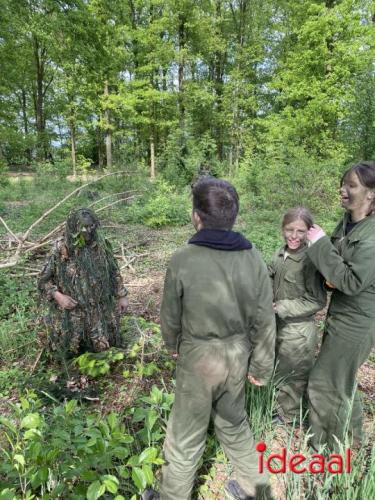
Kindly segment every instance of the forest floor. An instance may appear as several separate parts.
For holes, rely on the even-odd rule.
[[[43,401],[44,412],[54,411],[58,405],[72,399],[78,400],[85,414],[92,412],[102,419],[112,413],[120,416],[136,438],[139,430],[132,420],[154,386],[168,394],[173,393],[174,362],[170,360],[163,347],[158,326],[164,276],[168,260],[175,250],[187,241],[193,230],[190,225],[153,229],[140,224],[125,224],[111,213],[102,217],[102,230],[113,245],[129,295],[129,310],[121,325],[125,341],[124,359],[113,365],[108,373],[100,377],[90,377],[70,367],[64,371],[50,356],[45,345],[46,332],[41,320],[43,313],[36,294],[36,280],[47,254],[49,246],[38,254],[28,256],[18,266],[0,271],[0,283],[4,296],[3,309],[0,308],[2,323],[0,334],[0,416],[15,419],[15,407],[25,393],[35,392]],[[375,352],[359,371],[359,386],[363,398],[367,439],[362,449],[352,456],[357,462],[353,479],[324,474],[273,474],[271,482],[276,499],[319,498],[348,499],[361,497],[353,496],[353,491],[357,491],[362,480],[366,479],[375,458],[371,451],[375,439],[374,424],[375,402]],[[250,422],[256,442],[264,441],[271,452],[280,453],[282,446],[290,452],[300,451],[308,457],[311,452],[306,444],[308,436],[304,426],[275,426],[272,422],[274,390],[271,384],[264,388],[247,387]],[[205,500],[229,498],[224,491],[225,481],[232,475],[232,469],[210,429],[206,449],[198,471],[194,498]],[[12,220],[12,214],[27,212],[30,201],[12,199],[6,202],[4,211],[8,222]],[[152,446],[161,447],[165,430],[165,413],[161,412],[159,434],[153,434]],[[1,256],[8,255],[9,248],[3,228],[0,244]],[[138,490],[132,485],[123,487],[129,496]],[[6,448],[0,420],[0,446]],[[7,485],[6,477],[2,476],[0,466],[0,494],[2,485]],[[244,230],[247,221],[239,219],[238,230]],[[154,466],[156,485],[161,469]],[[139,451],[146,442],[140,442],[137,446]],[[316,320],[321,323],[321,315]],[[43,498],[36,493],[36,498]]]

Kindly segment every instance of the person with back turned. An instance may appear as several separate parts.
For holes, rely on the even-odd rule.
[[[186,245],[173,255],[167,270],[161,309],[161,328],[166,347],[177,360],[177,368],[175,401],[168,424],[164,447],[165,461],[162,471],[160,494],[148,489],[143,499],[188,500],[191,496],[198,463],[204,451],[208,425],[212,418],[217,437],[235,469],[237,480],[228,481],[225,488],[236,499],[271,498],[267,475],[258,473],[257,455],[245,408],[245,379],[256,385],[264,385],[273,374],[275,343],[275,322],[272,304],[272,290],[266,266],[257,250],[239,233],[232,231],[239,207],[239,199],[235,188],[228,182],[207,176],[198,181],[192,188],[193,200],[192,222],[197,232]]]

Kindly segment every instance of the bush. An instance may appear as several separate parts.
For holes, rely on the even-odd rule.
[[[191,204],[186,190],[180,193],[176,191],[168,182],[162,179],[158,179],[155,183],[150,185],[150,189],[127,210],[127,217],[130,222],[139,223],[143,223],[148,226],[155,228],[170,225],[183,225],[189,222],[190,218]]]
[[[8,168],[5,161],[4,160],[0,160],[0,187],[6,187],[8,184],[9,186],[8,172]]]
[[[167,181],[176,186],[183,187],[191,183],[191,181],[203,172],[220,177],[223,173],[225,169],[225,165],[217,160],[217,149],[215,141],[207,133],[197,139],[185,131],[178,129],[170,135],[163,152],[159,159],[160,163],[160,170]]]
[[[250,192],[255,206],[263,209],[284,211],[293,206],[302,205],[311,209],[315,214],[328,215],[334,211],[334,216],[338,217],[338,187],[340,176],[343,169],[342,165],[331,160],[319,161],[312,159],[302,150],[295,150],[290,158],[285,158],[281,160],[261,156],[246,158],[241,164],[235,180],[240,190],[248,197]]]
[[[68,401],[63,405],[55,406],[51,412],[47,410],[33,392],[29,392],[26,397],[22,397],[19,404],[12,405],[13,418],[0,417],[0,498],[68,498],[85,499],[112,498],[118,494],[123,494],[135,500],[136,494],[155,483],[154,468],[164,463],[160,456],[160,441],[164,436],[164,417],[166,410],[169,414],[172,397],[153,387],[149,396],[127,421],[127,429],[117,413],[110,413],[104,418],[93,414],[87,415],[85,408],[81,409],[75,400]],[[135,438],[129,433],[129,424]]]

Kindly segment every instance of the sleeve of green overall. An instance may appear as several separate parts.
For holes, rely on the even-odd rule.
[[[337,289],[347,295],[356,295],[373,283],[375,282],[375,234],[373,239],[368,239],[360,241],[356,241],[350,259],[346,262],[326,235],[313,244],[308,250],[309,257],[328,282],[332,283]]]
[[[257,308],[250,336],[253,349],[247,374],[257,378],[263,385],[271,378],[274,367],[275,345],[276,332],[275,317],[272,306],[273,296],[271,283],[266,266],[261,260],[259,274],[256,281],[259,292]]]
[[[273,257],[270,263],[268,263],[267,267],[269,275],[272,281],[272,283],[275,275],[276,270],[275,269],[276,256],[273,256]]]
[[[178,343],[181,332],[182,297],[182,287],[177,277],[171,262],[167,270],[164,284],[164,288],[160,314],[161,324],[161,330],[163,339],[168,350],[172,352],[177,352],[178,348]]]
[[[311,262],[306,264],[303,271],[305,284],[305,293],[301,297],[293,299],[285,299],[277,301],[276,304],[277,315],[282,319],[287,319],[309,317],[325,307],[327,298],[325,289],[323,288],[322,277]]]

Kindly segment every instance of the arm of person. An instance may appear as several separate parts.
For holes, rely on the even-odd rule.
[[[347,295],[356,295],[373,283],[375,282],[375,262],[374,258],[375,252],[375,237],[364,240],[353,242],[353,249],[352,254],[349,260],[345,261],[328,237],[324,235],[311,245],[307,252],[312,261],[329,283],[342,292]]]
[[[273,282],[276,271],[276,262],[277,254],[275,254],[272,258],[270,262],[267,264],[267,268],[269,276],[270,277],[272,282]]]
[[[117,290],[116,294],[117,300],[117,307],[118,311],[121,315],[126,313],[128,309],[129,305],[128,294],[128,289],[123,285],[123,281],[118,266],[117,267],[115,280],[116,278],[116,286]]]
[[[164,288],[160,315],[162,336],[165,343],[166,347],[173,357],[177,357],[179,338],[181,334],[182,297],[183,293],[182,286],[179,281],[172,261],[168,267],[164,283]]]
[[[41,294],[50,301],[54,300],[53,294],[59,289],[55,283],[55,261],[56,257],[55,252],[50,255],[47,262],[41,272],[38,281],[38,289]]]
[[[40,277],[38,281],[38,288],[41,293],[46,297],[48,301],[55,301],[60,308],[69,310],[76,307],[77,303],[73,298],[68,295],[63,294],[58,288],[56,281],[56,259],[59,258],[59,252],[57,246],[55,250],[51,255],[41,273]]]
[[[277,301],[275,305],[276,312],[281,319],[298,319],[311,316],[325,307],[327,299],[327,294],[323,284],[323,278],[309,259],[307,259],[303,272],[305,285],[305,292],[301,297],[293,299],[285,299]]]
[[[255,319],[250,333],[253,349],[250,360],[248,372],[248,378],[250,382],[256,385],[265,385],[271,377],[274,369],[275,345],[276,332],[275,317],[272,304],[272,288],[267,269],[265,264],[261,260],[259,275],[256,284],[259,290],[257,308],[255,314]]]

